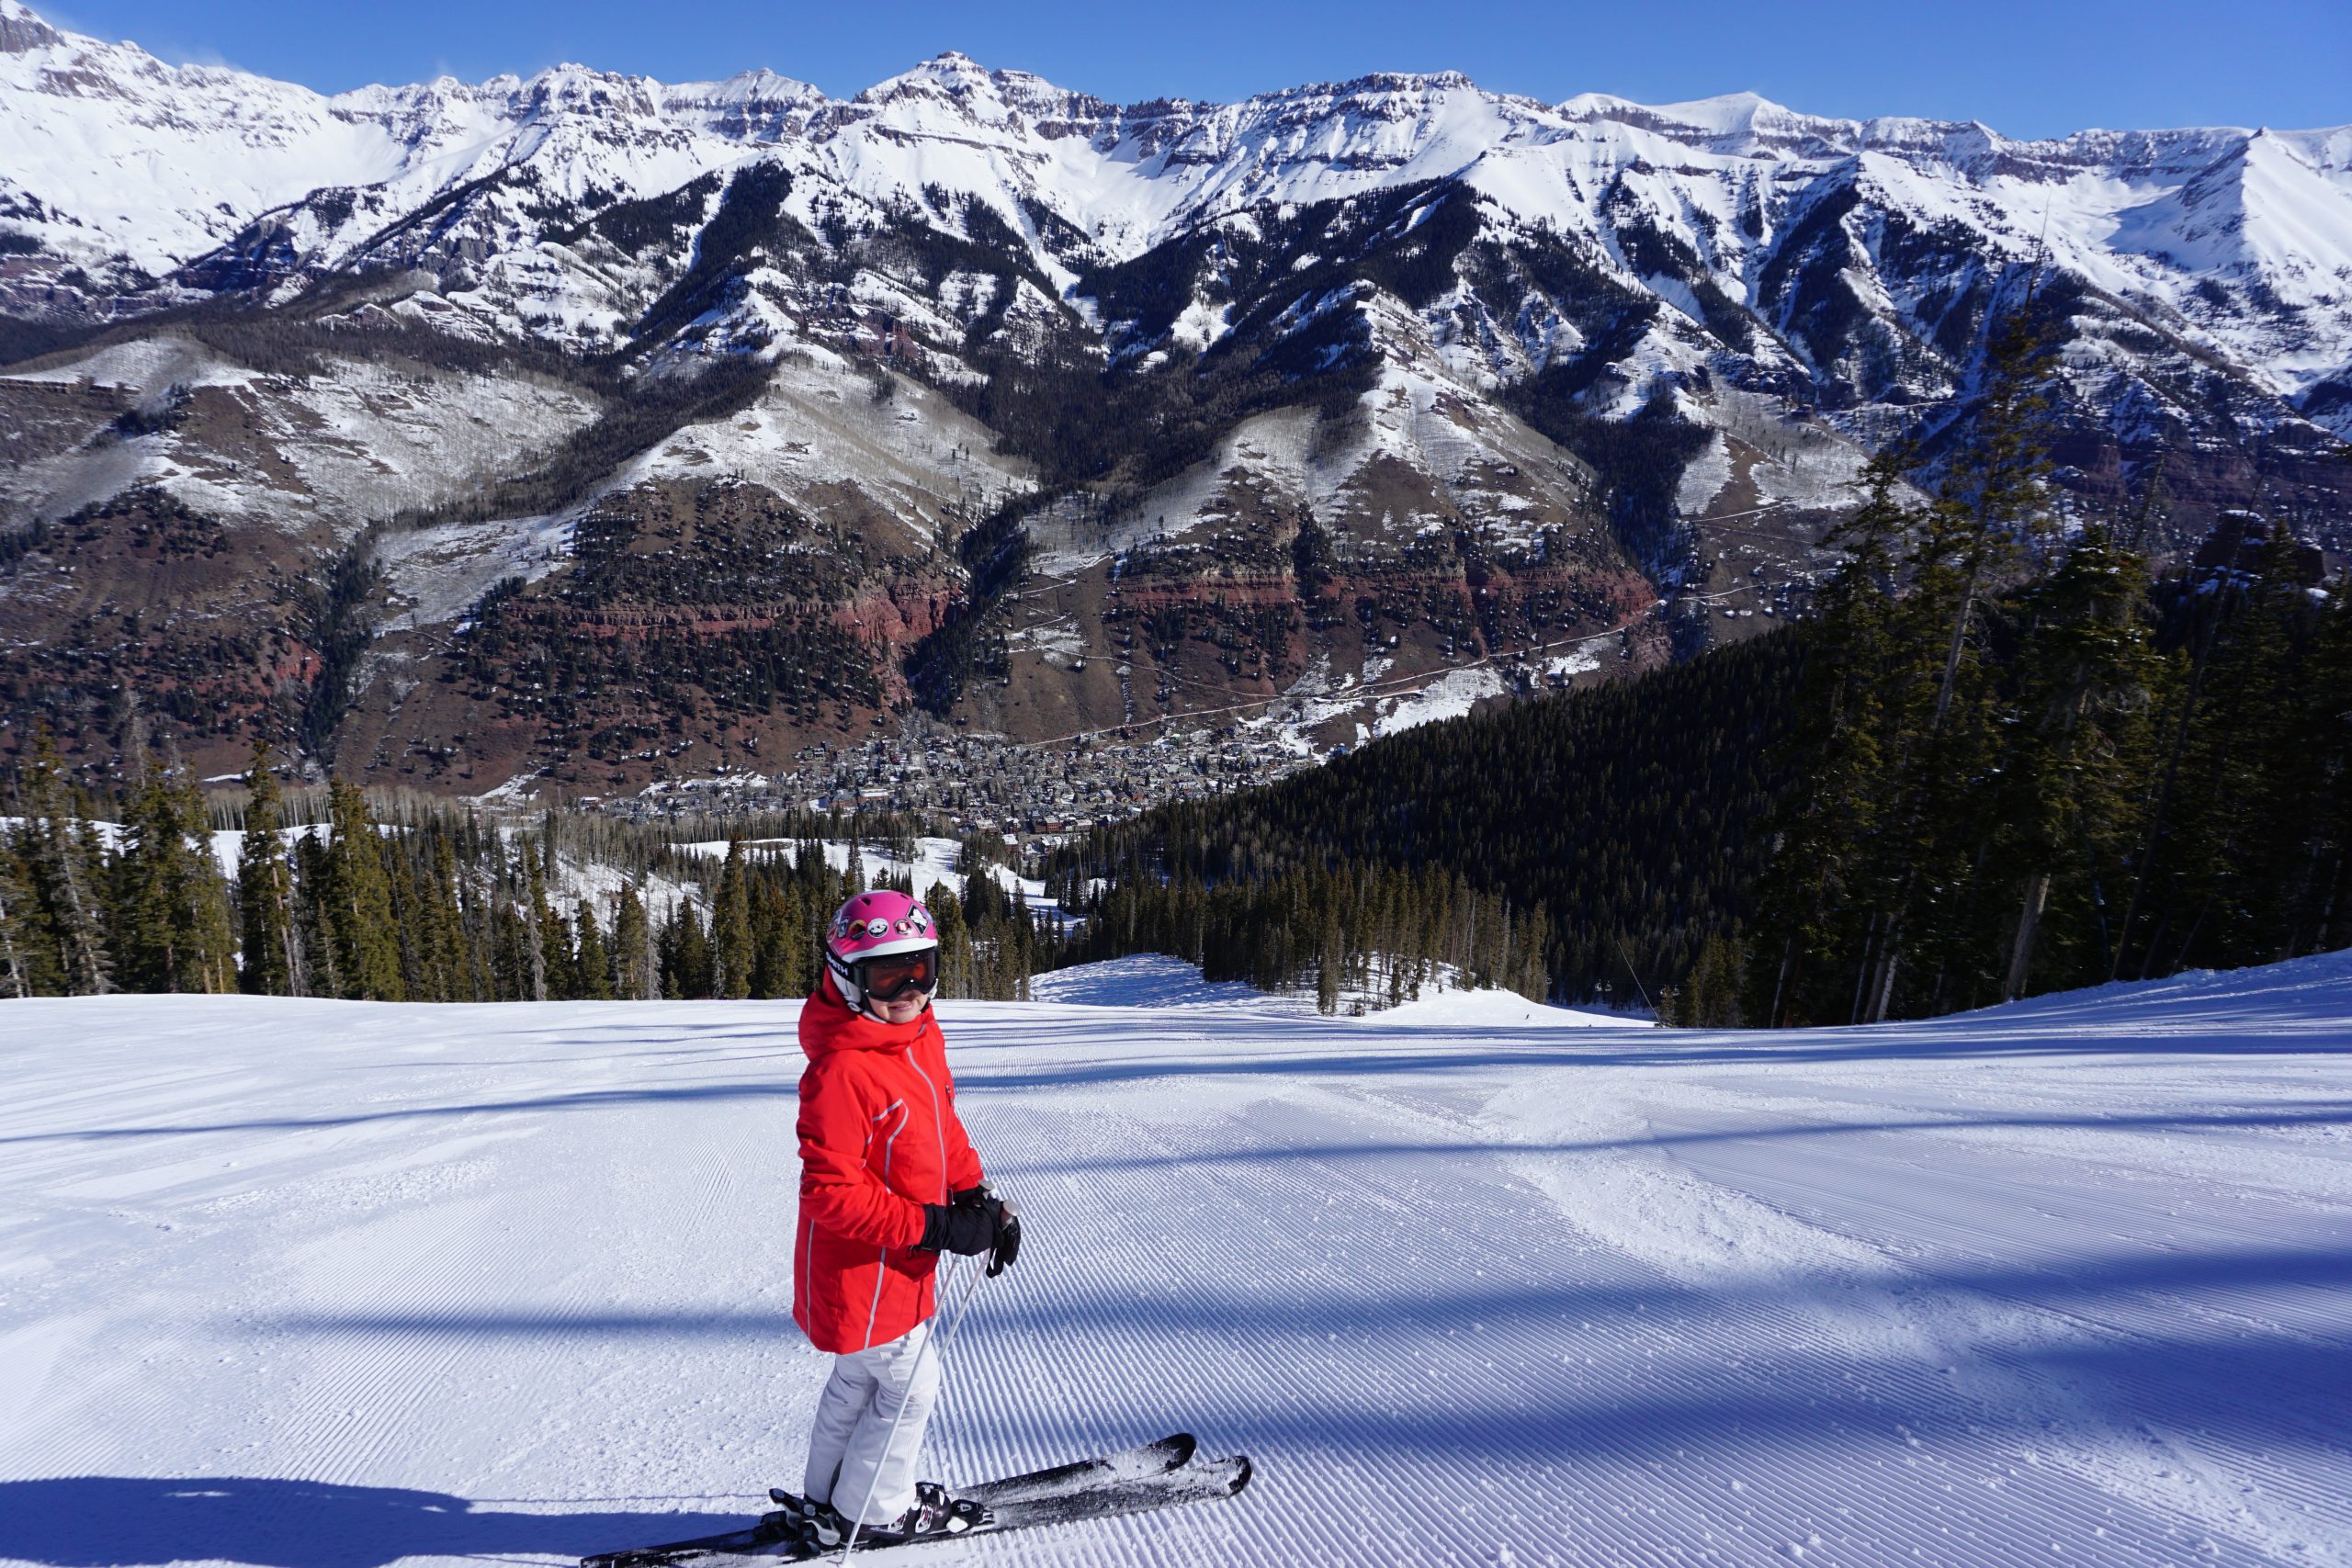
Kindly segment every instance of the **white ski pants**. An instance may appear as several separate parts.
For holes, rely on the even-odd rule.
[[[837,1357],[820,1397],[813,1422],[802,1494],[813,1502],[829,1502],[842,1514],[871,1526],[895,1520],[915,1503],[916,1461],[942,1381],[939,1357],[922,1353],[933,1325],[928,1320],[898,1339]]]

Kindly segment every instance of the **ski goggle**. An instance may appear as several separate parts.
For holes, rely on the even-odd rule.
[[[928,992],[935,988],[939,976],[939,953],[934,948],[867,959],[856,964],[854,970],[862,991],[871,999],[887,1002],[896,1000],[911,991]]]

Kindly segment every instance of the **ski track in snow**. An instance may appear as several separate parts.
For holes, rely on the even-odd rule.
[[[2352,953],[2243,973],[2108,988],[1923,1025],[1778,1034],[1654,1031],[1447,994],[1383,1021],[1325,1020],[1140,959],[1043,982],[1094,1001],[943,1006],[966,1122],[1030,1233],[1020,1266],[979,1289],[956,1342],[925,1470],[973,1481],[1192,1428],[1208,1453],[1252,1453],[1259,1479],[1238,1500],[925,1549],[946,1563],[2352,1563]],[[490,1559],[538,1562],[739,1524],[769,1483],[797,1485],[805,1427],[827,1365],[789,1322],[796,1002],[425,1007],[229,998],[114,998],[0,1006],[0,1560],[59,1566],[223,1562],[321,1568]]]

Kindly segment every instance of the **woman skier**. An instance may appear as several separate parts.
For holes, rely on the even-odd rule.
[[[943,1250],[970,1257],[991,1252],[990,1278],[1013,1263],[1021,1241],[1018,1222],[993,1195],[954,1107],[954,1089],[931,998],[939,980],[939,942],[929,909],[905,894],[885,889],[856,895],[842,904],[826,935],[825,972],[799,1014],[798,1036],[808,1061],[799,1083],[798,1134],[802,1170],[794,1256],[794,1318],[817,1348],[837,1358],[815,1414],[803,1489],[807,1530],[818,1545],[836,1545],[852,1531],[876,1543],[961,1531],[985,1520],[984,1511],[915,1476],[914,1464],[941,1381],[939,1356],[927,1352],[936,1307],[933,1277]]]

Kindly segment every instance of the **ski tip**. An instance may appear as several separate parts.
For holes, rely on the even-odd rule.
[[[1198,1440],[1192,1433],[1178,1433],[1162,1439],[1159,1446],[1173,1457],[1173,1467],[1189,1463],[1197,1450]]]
[[[1229,1495],[1238,1495],[1249,1485],[1254,1475],[1254,1463],[1248,1455],[1236,1456],[1237,1469],[1229,1489]]]

